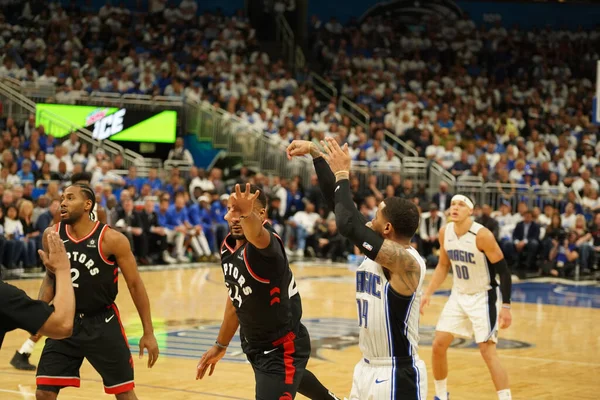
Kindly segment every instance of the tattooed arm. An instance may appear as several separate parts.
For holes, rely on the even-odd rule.
[[[405,246],[390,240],[385,239],[375,259],[382,267],[389,270],[392,274],[390,281],[393,289],[400,294],[408,296],[412,295],[416,290],[418,286],[420,278],[421,270],[420,266],[418,262]]]

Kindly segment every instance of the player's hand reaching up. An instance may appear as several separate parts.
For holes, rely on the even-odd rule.
[[[351,158],[347,143],[342,147],[338,144],[336,140],[328,136],[324,141],[321,141],[321,145],[324,147],[325,151],[324,157],[328,163],[331,169],[334,174],[342,171],[349,172],[351,165]]]
[[[294,157],[302,156],[306,155],[310,153],[313,158],[315,158],[323,155],[314,143],[310,141],[300,140],[293,140],[287,148],[286,152],[288,160],[290,160]]]
[[[255,193],[250,193],[250,184],[248,183],[243,194],[241,191],[240,185],[236,184],[235,188],[235,192],[230,197],[231,208],[224,219],[228,220],[232,217],[237,218],[243,217],[249,215],[252,211],[254,207],[254,202],[261,192],[257,190]]]
[[[141,339],[139,345],[140,350],[139,355],[140,359],[142,358],[144,353],[145,348],[148,352],[148,368],[152,368],[156,362],[159,356],[159,349],[157,341],[154,335],[150,333],[151,334],[144,334]]]
[[[202,357],[197,367],[197,371],[196,380],[202,379],[204,376],[208,368],[210,367],[209,376],[212,375],[216,366],[217,362],[221,360],[226,353],[226,349],[219,347],[215,345],[208,350]]]

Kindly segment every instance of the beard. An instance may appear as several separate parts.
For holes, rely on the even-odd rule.
[[[231,232],[230,231],[231,237],[235,240],[246,240],[245,236],[242,232],[242,234],[235,234]]]
[[[61,222],[68,225],[72,225],[81,219],[83,213],[73,213],[69,212],[66,217],[63,218],[61,215]]]

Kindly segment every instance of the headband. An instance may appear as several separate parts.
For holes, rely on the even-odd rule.
[[[458,194],[454,196],[453,197],[451,201],[452,202],[457,201],[461,201],[465,203],[472,211],[474,207],[474,206],[473,202],[467,197],[463,195]]]

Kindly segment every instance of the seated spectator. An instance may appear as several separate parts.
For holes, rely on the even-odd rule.
[[[315,223],[321,219],[320,215],[316,212],[313,204],[307,201],[305,208],[305,210],[296,212],[287,222],[291,235],[295,240],[296,248],[295,255],[298,257],[304,257],[308,238],[315,234]],[[288,241],[288,248],[292,248],[291,247]]]
[[[431,203],[429,206],[429,211],[421,215],[421,221],[419,231],[420,238],[421,238],[423,247],[422,252],[423,256],[427,259],[433,255],[437,257],[437,251],[440,247],[439,238],[439,231],[445,224],[445,216],[440,212],[436,203]],[[431,264],[436,264],[432,262]]]
[[[187,200],[187,212],[190,226],[188,232],[191,236],[191,242],[192,248],[198,257],[203,258],[204,261],[211,256],[211,247],[214,248],[214,242],[212,247],[209,244],[209,239],[212,240],[212,219],[210,213],[210,199],[207,195],[203,195],[198,199],[198,203]],[[189,199],[189,194],[187,191],[183,193],[184,199]],[[176,197],[176,204],[177,202],[177,195]]]
[[[44,231],[50,226],[51,226],[57,215],[59,214],[60,202],[59,200],[54,200],[50,202],[49,207],[37,217],[34,227],[35,231],[39,233],[36,237],[37,245],[36,245],[38,249],[42,249],[42,239]],[[47,201],[47,197],[40,197],[38,200],[38,208],[40,205],[40,200],[44,199]]]
[[[229,194],[224,194],[219,197],[219,200],[212,202],[210,215],[211,214],[214,231],[216,242],[216,246],[215,250],[218,250],[225,239],[229,232],[228,222],[224,219],[227,212],[227,203],[229,198]],[[270,205],[267,210],[270,211]],[[273,223],[271,224],[275,227]]]
[[[144,233],[140,238],[139,244],[140,254],[144,256],[149,260],[154,261],[158,258],[162,258],[162,261],[168,264],[173,264],[177,262],[176,258],[171,257],[168,251],[168,247],[167,228],[160,226],[158,215],[155,210],[155,202],[151,199],[146,199],[144,205],[144,209],[138,214],[140,219],[142,229]]]
[[[567,237],[561,242],[553,241],[553,247],[550,253],[550,259],[553,263],[550,272],[551,276],[556,276],[565,277],[570,276],[576,267],[579,256],[576,243],[577,235],[575,232],[570,232]]]
[[[37,250],[43,247],[38,247],[39,241],[38,239],[41,234],[34,226],[32,220],[33,208],[34,210],[33,203],[24,199],[20,204],[19,208],[18,217],[23,230],[23,236],[21,240],[23,241],[25,248],[24,268],[35,268],[38,264],[38,257]]]
[[[508,263],[512,266],[516,263],[516,269],[521,273],[526,271],[535,269],[539,247],[540,231],[539,225],[533,221],[532,211],[525,211],[523,220],[517,224],[513,233],[512,242],[505,242],[503,246],[503,251]],[[527,258],[523,257],[526,252]]]
[[[18,268],[21,265],[29,267],[26,263],[28,260],[27,250],[23,239],[24,235],[24,230],[20,220],[18,218],[18,211],[15,205],[10,205],[6,210],[6,215],[2,214],[0,220],[4,237],[9,240],[6,244],[6,249],[4,265],[10,269]]]
[[[335,219],[326,220],[326,231],[318,234],[316,255],[321,258],[324,258],[335,262],[344,260],[349,248],[347,241],[338,231]]]
[[[481,216],[475,220],[486,228],[490,230],[498,242],[500,238],[499,236],[500,230],[498,221],[492,217],[492,209],[488,204],[484,204],[481,208]]]

